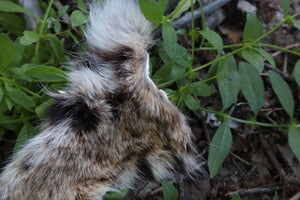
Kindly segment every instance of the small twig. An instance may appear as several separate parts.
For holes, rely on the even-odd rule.
[[[242,196],[246,196],[246,195],[248,196],[257,194],[261,194],[272,193],[276,191],[282,189],[279,187],[276,187],[272,188],[258,188],[244,189],[238,190],[231,192],[227,193],[226,196],[233,196],[231,195],[236,194]]]
[[[295,48],[300,46],[300,43],[295,43],[297,44],[292,44],[285,47],[283,48],[288,49]],[[278,51],[270,55],[273,57],[274,57],[284,52],[282,51]]]
[[[237,155],[232,152],[229,153],[237,159],[249,166],[251,165],[251,164]]]
[[[269,159],[274,167],[279,173],[281,176],[281,177],[285,178],[286,177],[286,173],[285,172],[282,168],[276,157],[275,158],[274,153],[269,145],[265,139],[262,134],[259,134],[259,138],[263,148]]]
[[[232,0],[218,0],[214,2],[203,7],[204,16],[212,13]],[[180,18],[178,20],[174,21],[173,26],[176,29],[178,29],[186,27],[191,22],[192,18],[192,13],[190,12],[188,12]],[[201,17],[201,8],[194,10],[194,20],[200,19]]]
[[[300,200],[300,192],[299,192],[296,194],[291,198],[288,200]]]

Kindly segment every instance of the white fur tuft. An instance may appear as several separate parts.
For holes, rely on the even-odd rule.
[[[104,2],[98,5],[91,9],[90,16],[90,22],[87,28],[86,33],[87,42],[91,45],[96,47],[101,50],[107,52],[113,52],[117,50],[122,46],[126,46],[136,50],[136,48],[140,49],[146,49],[152,43],[152,39],[150,34],[152,27],[151,23],[147,21],[141,11],[137,0],[104,0]]]

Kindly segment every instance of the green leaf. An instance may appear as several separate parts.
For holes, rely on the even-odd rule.
[[[61,31],[61,25],[59,21],[57,20],[55,20],[53,21],[55,33],[60,33]]]
[[[59,62],[63,61],[63,48],[59,40],[56,36],[49,36],[45,38],[50,42],[53,49],[55,55]]]
[[[17,67],[10,67],[9,70],[11,72],[18,78],[22,80],[24,80],[30,82],[33,80],[23,72],[25,72],[25,71],[24,69]]]
[[[66,12],[69,7],[69,5],[66,5],[64,6],[59,10],[58,15],[59,18],[63,16]]]
[[[251,13],[247,13],[247,20],[244,28],[243,35],[243,42],[245,43],[253,41],[262,35],[263,35],[263,31],[264,29],[262,24],[258,18]]]
[[[206,80],[211,79],[211,80],[205,82],[209,85],[213,84],[216,80],[216,78],[214,79],[212,79],[214,76],[215,78],[218,72],[218,70],[219,62],[216,62],[214,63],[210,66],[206,76]]]
[[[229,127],[227,123],[228,122],[223,122],[216,132],[212,139],[209,149],[208,164],[209,169],[210,173],[210,177],[214,177],[217,173],[222,164],[227,156],[229,154],[232,143],[232,135]]]
[[[153,23],[157,23],[159,22],[159,18],[163,15],[163,9],[162,11],[160,7],[155,1],[151,0],[139,0],[140,7],[142,12],[147,20]]]
[[[15,155],[22,147],[26,142],[27,141],[32,138],[33,135],[32,134],[33,129],[32,125],[24,125],[18,135],[15,146],[14,145],[14,149],[13,151]]]
[[[25,71],[25,74],[30,77],[35,78],[43,82],[64,82],[65,80],[65,73],[61,70],[55,67],[49,66],[35,66],[30,68]]]
[[[294,19],[292,19],[294,25],[300,30],[300,22]]]
[[[4,28],[10,32],[15,34],[18,36],[22,34],[25,29],[26,31],[26,25],[25,27],[24,21],[22,17],[16,14],[6,13],[0,13],[0,23]]]
[[[171,19],[173,20],[171,21],[173,21],[178,18],[191,7],[191,0],[180,0],[178,3],[176,8],[175,9],[175,10],[178,9],[176,13],[173,15]],[[193,5],[196,1],[197,0],[193,0]],[[180,8],[178,7],[181,6]]]
[[[12,60],[14,53],[14,47],[13,43],[6,34],[2,33],[0,35],[0,71],[1,71],[7,67],[10,63]]]
[[[40,119],[44,119],[45,115],[45,111],[49,108],[49,106],[53,104],[53,100],[52,99],[48,99],[48,100],[44,102],[35,108],[35,111],[37,115]]]
[[[179,50],[177,42],[177,35],[175,29],[171,26],[167,24],[163,24],[162,28],[162,32],[164,47],[169,57],[174,58],[176,59],[178,56],[178,52]]]
[[[106,200],[120,200],[124,199],[124,198],[128,192],[128,190],[123,190],[119,192],[109,192],[105,195],[103,199]]]
[[[163,196],[164,200],[177,200],[178,198],[178,192],[176,188],[170,183],[165,181],[162,181],[163,192]]]
[[[12,101],[17,104],[23,107],[28,108],[33,108],[35,105],[35,101],[27,94],[19,89],[14,88],[10,87],[7,87],[7,94]]]
[[[289,128],[288,137],[288,142],[291,149],[297,158],[300,163],[300,128],[294,126],[290,126]]]
[[[0,2],[0,11],[5,12],[11,12],[24,13],[34,17],[37,18],[36,16],[35,16],[30,12],[21,6],[10,1],[6,1],[2,0]]]
[[[283,9],[285,16],[288,16],[289,8],[289,0],[281,0],[281,5]]]
[[[276,64],[273,58],[268,52],[263,49],[257,48],[258,49],[253,49],[262,55],[271,65],[274,69],[276,66]]]
[[[217,81],[223,105],[223,109],[226,109],[231,106],[234,102],[239,92],[240,88],[240,81],[239,74],[237,69],[237,65],[233,56],[231,56],[224,60],[219,62],[218,72],[218,77]]]
[[[87,15],[83,14],[81,11],[77,10],[73,11],[70,17],[70,19],[72,26],[80,26],[84,24],[89,20]]]
[[[191,84],[186,87],[185,91],[188,93],[199,96],[210,96],[211,94],[211,89],[207,84],[199,82],[195,82]]]
[[[40,35],[35,32],[29,31],[24,31],[24,34],[22,38],[21,36],[20,43],[25,46],[26,46],[36,42],[39,41],[40,37]]]
[[[159,6],[161,11],[164,11],[167,5],[168,1],[169,0],[159,0]]]
[[[293,71],[293,75],[299,87],[300,85],[300,58],[296,63]]]
[[[223,47],[223,41],[221,37],[215,32],[210,30],[203,30],[198,32],[206,39],[216,48],[219,53],[222,51]]]
[[[14,102],[11,100],[12,99],[8,97],[10,96],[5,95],[4,98],[6,104],[9,111],[11,111],[14,106]]]
[[[264,68],[264,60],[261,54],[260,55],[257,51],[253,50],[243,50],[241,53],[242,57],[252,65],[259,71],[257,72],[262,72]]]
[[[248,64],[244,62],[241,62],[239,66],[240,77],[241,81],[241,89],[243,94],[256,117],[263,104],[264,98],[264,92],[265,92],[263,80],[258,72],[253,66]]]
[[[242,200],[240,196],[236,194],[233,194],[231,200]]]
[[[183,98],[185,105],[191,110],[196,110],[200,108],[200,101],[195,99],[192,95],[188,94],[189,95],[184,95]]]
[[[271,83],[272,87],[278,98],[281,104],[285,110],[289,115],[292,119],[293,116],[294,110],[294,101],[292,93],[288,85],[285,81],[280,75],[273,71],[269,71],[269,76]]]
[[[24,47],[22,44],[21,46],[20,39],[19,37],[14,43],[14,53],[11,63],[10,61],[10,66],[18,66],[20,63],[22,59],[24,51]]]
[[[84,0],[78,0],[78,8],[83,11],[87,12],[87,8],[83,1]]]
[[[1,102],[4,95],[4,91],[2,87],[1,86],[0,84],[0,102]]]

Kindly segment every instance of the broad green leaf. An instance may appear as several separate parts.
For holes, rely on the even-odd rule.
[[[159,83],[161,83],[165,82],[171,78],[170,73],[171,75],[172,68],[174,64],[172,61],[164,65],[156,71],[154,75],[153,74],[152,78],[157,84]]]
[[[164,11],[167,5],[168,1],[169,0],[159,0],[159,6],[161,11]]]
[[[0,2],[0,11],[5,12],[11,12],[24,13],[32,16],[36,18],[36,16],[35,16],[30,12],[21,6],[17,4],[10,1],[6,1],[2,0]]]
[[[216,132],[212,139],[209,149],[208,164],[209,169],[210,173],[210,177],[214,177],[217,173],[222,164],[227,156],[229,154],[232,143],[232,135],[229,127],[227,123],[228,122],[223,122]]]
[[[239,74],[237,69],[237,65],[233,56],[231,56],[224,60],[219,62],[218,71],[218,76],[217,81],[219,89],[221,96],[223,107],[223,109],[226,109],[231,106],[234,102],[239,92],[240,88],[240,81]]]
[[[289,128],[288,137],[288,142],[291,149],[297,158],[300,163],[300,128],[294,126],[290,126]]]
[[[87,8],[83,1],[84,0],[78,0],[78,8],[83,11],[87,12]]]
[[[0,71],[1,71],[7,67],[10,63],[12,60],[14,53],[14,47],[13,43],[6,34],[2,33],[0,35]]]
[[[264,60],[261,54],[260,55],[257,51],[253,50],[243,50],[241,53],[242,57],[257,69],[258,72],[262,72],[264,68]]]
[[[218,52],[222,51],[223,47],[223,41],[221,37],[215,32],[210,30],[203,30],[198,32],[206,39],[216,48]]]
[[[5,95],[4,98],[6,105],[9,111],[11,111],[14,106],[14,103],[9,96]]]
[[[30,77],[35,78],[41,81],[48,82],[64,82],[65,80],[65,73],[61,70],[55,67],[49,66],[34,66],[25,71],[25,74]]]
[[[23,18],[17,14],[5,13],[0,13],[0,23],[4,28],[10,32],[15,34],[18,36],[22,34],[26,28]]]
[[[23,72],[25,72],[25,71],[24,69],[17,67],[10,67],[9,70],[11,72],[18,78],[22,80],[24,80],[30,82],[33,80]]]
[[[210,66],[206,76],[206,80],[211,79],[211,80],[205,82],[209,85],[213,84],[216,80],[216,78],[214,79],[212,79],[214,76],[215,78],[218,72],[218,70],[219,62],[216,62],[214,63]]]
[[[69,7],[69,5],[65,5],[67,6],[64,6],[59,10],[58,15],[59,18],[63,16],[66,12]]]
[[[300,22],[294,19],[292,19],[294,25],[300,30]]]
[[[175,7],[175,11],[177,8],[179,8],[176,13],[173,15],[171,19],[172,19],[172,21],[178,18],[191,7],[191,0],[180,0],[178,3],[176,9]],[[193,5],[196,1],[197,0],[193,0]],[[180,9],[179,6],[180,6],[181,6]]]
[[[0,84],[0,101],[1,103],[4,93],[4,91],[2,87],[1,86]]]
[[[241,88],[242,92],[255,116],[258,114],[263,104],[264,98],[264,92],[265,90],[263,81],[259,73],[253,66],[248,64],[249,63],[241,62],[239,66],[240,77],[241,83]]]
[[[185,89],[188,93],[199,96],[210,96],[211,94],[211,89],[207,84],[199,82],[195,82],[187,86],[187,88]]]
[[[269,72],[269,76],[271,83],[272,87],[278,98],[281,104],[290,117],[293,117],[294,109],[294,101],[292,93],[288,85],[285,81],[280,75],[275,72],[270,70]]]
[[[40,37],[39,34],[35,33],[37,32],[28,31],[24,31],[24,35],[21,37],[20,42],[22,45],[26,46],[36,42],[39,41]]]
[[[48,99],[48,100],[44,102],[35,108],[35,111],[37,115],[40,119],[43,119],[45,116],[45,112],[49,107],[49,106],[53,104],[53,100],[52,99]]]
[[[55,55],[59,62],[60,60],[60,63],[63,59],[63,48],[58,38],[54,36],[50,36],[45,38],[50,42],[53,49]]]
[[[200,101],[195,99],[192,95],[188,94],[189,95],[184,95],[183,98],[185,105],[191,110],[196,110],[200,108]]]
[[[147,20],[153,23],[157,23],[159,22],[159,18],[163,15],[163,12],[160,7],[155,1],[151,0],[139,0],[140,7],[142,12]]]
[[[17,104],[23,107],[28,108],[33,108],[35,106],[35,102],[29,95],[22,91],[22,90],[11,87],[7,87],[7,94],[12,101]]]
[[[262,35],[263,35],[263,31],[264,29],[262,24],[258,18],[251,13],[247,13],[247,20],[244,28],[243,35],[243,42],[245,43],[253,41]]]
[[[20,63],[22,59],[24,50],[24,46],[22,44],[21,46],[20,39],[19,37],[14,43],[14,53],[11,63],[10,61],[10,66],[18,66]]]
[[[162,181],[163,192],[163,196],[164,200],[177,200],[178,198],[178,193],[177,189],[173,186],[174,185],[170,183],[165,181]]]
[[[61,31],[61,25],[59,21],[57,20],[55,20],[53,21],[55,33],[60,33]]]
[[[289,0],[281,0],[281,5],[283,9],[285,16],[288,16],[289,8]]]
[[[128,192],[128,190],[123,190],[119,192],[109,192],[105,195],[103,199],[106,200],[120,200],[124,199],[124,198]]]
[[[26,142],[27,141],[32,138],[33,134],[32,135],[33,129],[32,125],[24,125],[18,135],[15,146],[14,147],[14,154],[16,154],[22,147]]]
[[[257,48],[258,49],[253,49],[262,55],[271,65],[274,69],[276,66],[276,64],[273,58],[268,52],[263,49]]]
[[[78,10],[74,10],[76,11],[73,11],[70,17],[70,19],[72,26],[80,26],[84,24],[89,20],[87,15],[86,15],[82,12]]]
[[[293,72],[293,75],[299,87],[300,85],[300,60],[298,60],[295,65]]]
[[[233,194],[231,200],[242,200],[240,196],[236,194]]]
[[[175,29],[171,26],[167,24],[163,24],[162,29],[162,34],[164,46],[164,48],[166,51],[166,52],[170,58],[177,58],[178,56],[178,52],[179,50],[177,42],[177,35]]]

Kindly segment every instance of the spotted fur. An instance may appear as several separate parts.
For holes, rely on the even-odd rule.
[[[107,191],[116,191],[126,188],[133,188],[141,181],[159,181],[174,178],[179,174],[191,174],[198,169],[198,162],[192,149],[191,132],[185,117],[168,99],[165,93],[157,88],[148,76],[149,60],[147,49],[153,42],[150,34],[152,26],[143,16],[136,0],[106,0],[105,2],[93,8],[90,15],[90,22],[85,33],[89,47],[88,52],[82,54],[81,59],[70,63],[71,71],[68,75],[69,83],[64,92],[50,94],[55,102],[47,111],[48,120],[44,124],[42,132],[32,139],[16,154],[0,176],[0,200],[27,200],[31,199],[56,200],[92,200],[101,199]]]

